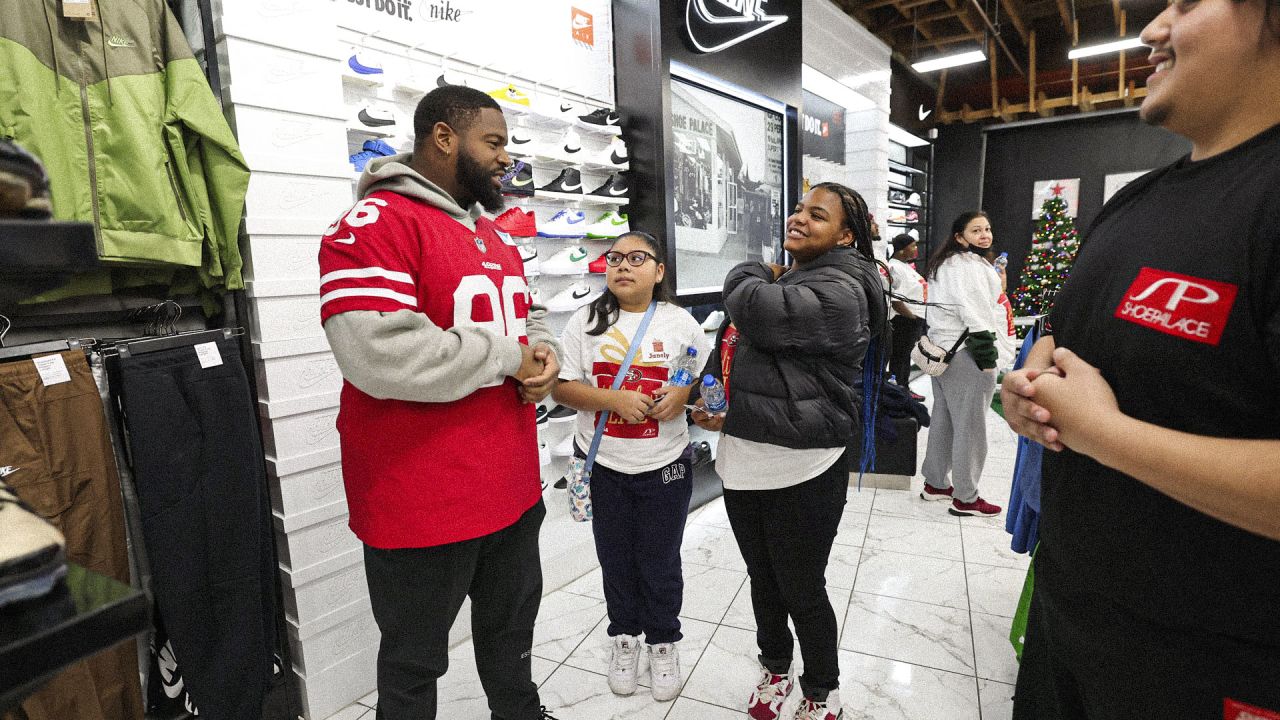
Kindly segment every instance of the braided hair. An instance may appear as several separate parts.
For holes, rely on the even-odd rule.
[[[855,237],[854,247],[869,260],[876,262],[872,245],[873,237],[870,213],[867,203],[859,193],[842,184],[833,182],[822,182],[811,187],[811,189],[824,189],[837,195],[841,202],[844,219],[844,225]]]

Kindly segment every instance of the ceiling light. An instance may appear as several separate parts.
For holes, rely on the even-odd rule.
[[[1080,58],[1122,51],[1144,46],[1140,36],[1107,43],[1074,49],[1068,52],[1068,59],[1074,60]]]
[[[974,50],[915,63],[912,66],[914,70],[921,73],[985,61],[987,56],[980,50]]]

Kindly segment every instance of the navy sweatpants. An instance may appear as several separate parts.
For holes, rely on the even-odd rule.
[[[657,470],[636,474],[619,473],[596,462],[591,473],[592,523],[596,547],[602,570],[611,637],[623,634],[644,637],[648,644],[672,643],[681,639],[679,613],[682,605],[683,589],[680,550],[692,492],[691,451],[687,449],[678,460]]]

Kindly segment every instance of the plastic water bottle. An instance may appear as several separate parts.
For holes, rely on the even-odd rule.
[[[721,382],[708,373],[702,379],[701,396],[704,402],[704,407],[707,412],[713,414],[724,413],[727,408],[727,401],[724,387]]]
[[[1008,252],[1002,252],[995,260],[993,263],[994,267],[998,270],[1004,270],[1008,265]]]
[[[696,377],[695,373],[700,369],[697,364],[697,348],[689,347],[684,355],[677,359],[674,364],[674,370],[669,381],[670,386],[691,386],[695,381]]]

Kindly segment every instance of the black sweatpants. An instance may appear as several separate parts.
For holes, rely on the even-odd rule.
[[[275,568],[264,461],[256,420],[256,410],[235,339],[216,342],[223,364],[202,369],[194,348],[189,346],[118,359],[119,388],[157,606],[169,636],[184,682],[203,719],[258,720],[272,676],[275,644]]]
[[[826,472],[793,486],[776,490],[724,490],[726,512],[749,573],[761,663],[773,673],[785,673],[793,658],[794,640],[788,625],[788,616],[794,624],[805,660],[805,672],[799,681],[806,697],[820,701],[839,685],[837,621],[826,591],[825,571],[844,508],[849,479],[843,454]]]
[[[623,634],[644,637],[648,644],[674,643],[682,638],[678,616],[682,605],[683,583],[680,550],[692,492],[691,450],[687,449],[675,462],[653,471],[634,474],[621,473],[596,463],[592,469],[591,488],[595,545],[601,565],[609,620],[609,637]]]
[[[903,387],[908,387],[910,380],[911,359],[910,354],[913,347],[924,333],[924,321],[918,318],[914,319],[899,315],[891,319],[892,333],[892,342],[888,370],[891,375],[895,376],[898,384]]]
[[[1280,717],[1280,647],[1259,645],[1208,633],[1193,627],[1177,627],[1138,615],[1091,592],[1056,594],[1043,588],[1042,575],[1048,556],[1043,545],[1036,555],[1037,576],[1014,699],[1014,720],[1128,720],[1134,718],[1177,718],[1181,720],[1267,720]]]
[[[382,636],[378,659],[378,720],[435,720],[437,707],[437,681],[448,669],[448,635],[465,597],[471,597],[471,621],[476,665],[494,720],[538,720],[541,716],[537,687],[531,678],[531,651],[534,625],[541,598],[542,582],[538,538],[546,510],[541,499],[511,526],[476,539],[425,548],[383,549],[364,546],[365,569],[374,615]]]

